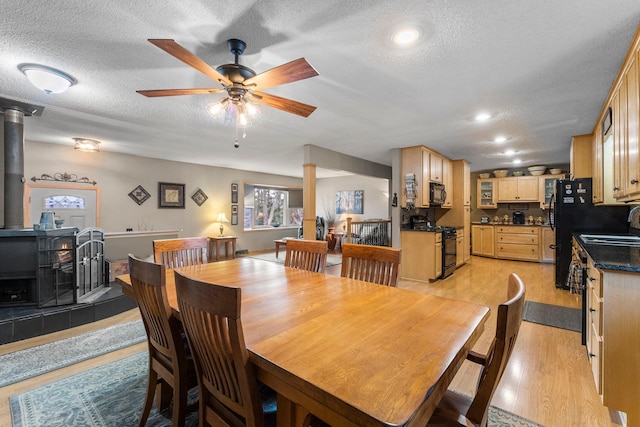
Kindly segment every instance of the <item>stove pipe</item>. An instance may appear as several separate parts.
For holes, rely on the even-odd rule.
[[[24,112],[14,109],[4,109],[4,229],[20,229],[24,228],[24,209],[23,205],[24,193]]]

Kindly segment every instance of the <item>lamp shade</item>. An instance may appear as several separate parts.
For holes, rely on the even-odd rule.
[[[100,141],[90,139],[82,138],[72,138],[75,142],[75,149],[87,152],[96,152],[100,151],[99,148]]]
[[[228,223],[229,221],[226,216],[224,212],[220,212],[217,217],[217,218],[216,222],[223,223]]]
[[[59,70],[46,66],[35,64],[21,64],[18,67],[25,75],[32,84],[39,89],[47,93],[59,93],[63,92],[71,86],[76,83],[75,79],[69,75]]]

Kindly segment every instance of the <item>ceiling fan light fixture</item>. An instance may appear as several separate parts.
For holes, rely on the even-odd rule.
[[[84,138],[72,138],[75,142],[75,149],[78,150],[88,152],[100,152],[99,147],[100,141]]]
[[[32,85],[48,94],[53,93],[62,93],[77,82],[73,77],[59,70],[46,66],[37,64],[25,63],[18,66],[20,70],[28,79]]]

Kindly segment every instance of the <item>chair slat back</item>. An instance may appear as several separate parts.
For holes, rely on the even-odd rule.
[[[488,362],[481,373],[477,392],[467,413],[467,418],[478,425],[486,425],[488,414],[489,404],[502,376],[508,361],[514,348],[521,323],[525,297],[525,286],[517,274],[511,273],[508,280],[508,300],[504,303],[499,305],[497,315],[497,323],[496,334],[486,358]]]
[[[286,251],[285,266],[311,271],[324,273],[325,269],[328,250],[328,241],[295,239],[287,240]]]
[[[247,426],[263,426],[264,422],[260,397],[253,367],[250,362],[244,339],[240,315],[241,311],[241,288],[227,287],[195,280],[175,271],[176,288],[181,317],[193,356],[198,376],[201,403],[207,406],[201,414],[214,411],[216,419],[221,418],[231,425],[238,425],[238,416],[244,419]]]
[[[186,266],[203,264],[207,263],[207,254],[208,242],[206,237],[193,237],[191,238],[167,239],[153,241],[154,257],[154,262],[165,266],[170,269]]]
[[[342,259],[341,276],[394,287],[397,285],[397,280],[401,250],[396,248],[368,245],[354,244],[344,243],[342,249]]]

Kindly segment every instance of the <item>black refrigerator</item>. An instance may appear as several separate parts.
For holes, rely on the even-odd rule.
[[[549,212],[549,221],[552,229],[555,229],[556,242],[555,247],[555,288],[569,289],[566,283],[570,265],[572,248],[571,243],[572,233],[577,232],[605,233],[610,234],[627,234],[629,229],[628,218],[629,206],[594,206],[592,202],[592,181],[590,177],[572,180],[556,180],[555,195],[551,202]]]

